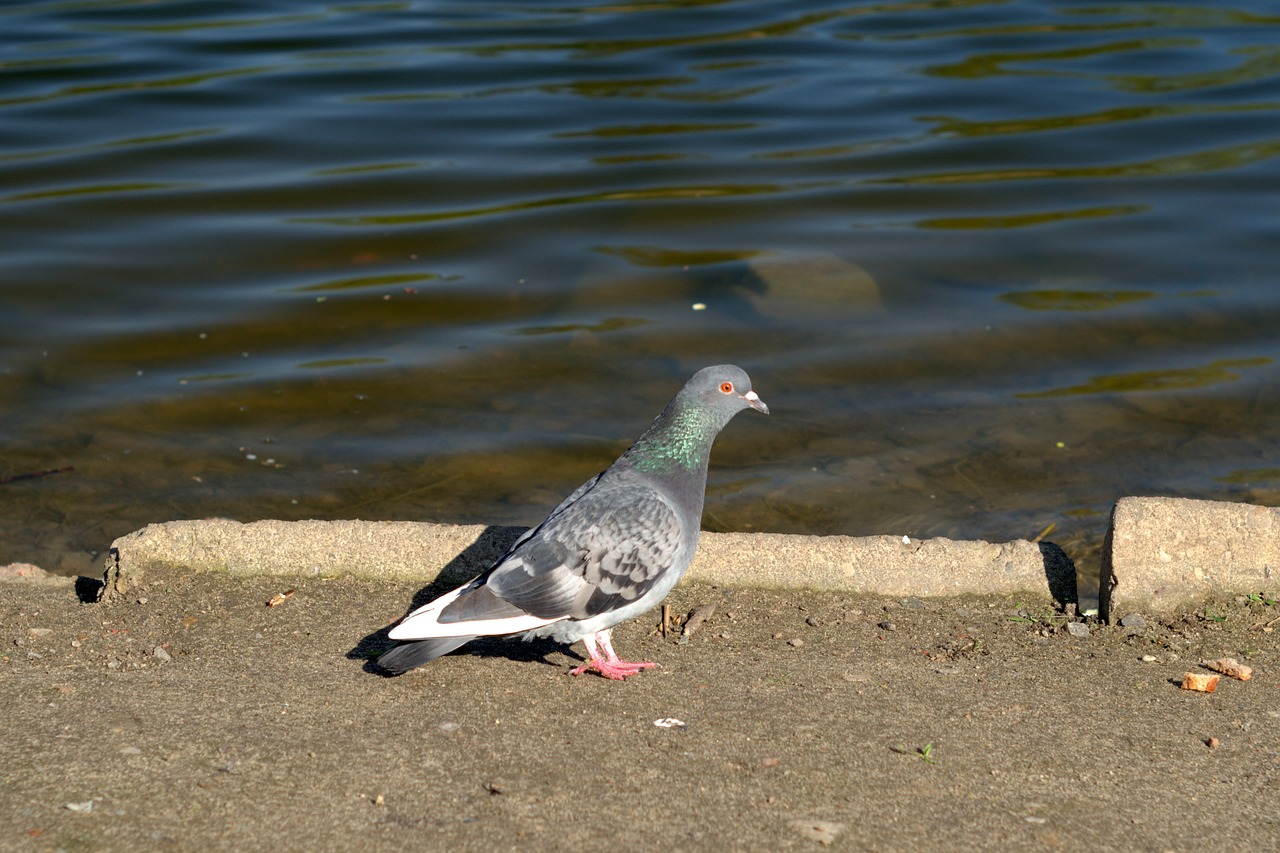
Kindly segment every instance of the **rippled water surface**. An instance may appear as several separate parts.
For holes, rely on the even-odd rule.
[[[729,360],[745,366],[774,415],[738,417],[716,444],[705,526],[714,529],[1012,539],[1048,532],[1090,571],[1114,498],[1149,493],[1280,503],[1277,346],[1280,314],[1280,13],[1273,2],[858,2],[434,3],[71,2],[0,5],[0,558],[83,572],[111,539],[149,522],[184,517],[352,517],[530,524],[635,437],[695,368]]]

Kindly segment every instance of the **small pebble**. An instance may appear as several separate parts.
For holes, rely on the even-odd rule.
[[[1140,629],[1146,626],[1145,618],[1141,614],[1135,613],[1130,613],[1120,619],[1119,623],[1122,627]]]
[[[120,754],[131,755],[139,755],[142,753],[141,749],[133,746],[128,746],[119,750]]]
[[[1211,736],[1204,740],[1205,743],[1208,748],[1213,749],[1219,747],[1220,743],[1219,739]]]
[[[846,824],[831,821],[819,820],[793,820],[790,825],[803,839],[815,842],[824,846],[831,846],[846,829]]]
[[[788,645],[795,647],[800,647],[804,645],[804,641],[799,638],[793,638],[788,641]]]
[[[890,621],[883,621],[877,624],[879,628],[885,631],[893,631],[896,629],[896,625]]]
[[[1142,656],[1141,660],[1148,663],[1155,662],[1158,660],[1155,656],[1147,654]]]
[[[42,578],[51,576],[50,573],[36,565],[27,563],[14,563],[0,566],[0,578],[6,578],[29,577]]]
[[[171,655],[161,646],[156,646],[152,651],[152,655],[157,659],[163,662],[169,662],[171,659]]]
[[[1068,622],[1066,625],[1068,631],[1072,636],[1081,638],[1090,636],[1090,630],[1088,626],[1081,622]]]
[[[460,728],[460,724],[456,722],[448,721],[442,722],[436,727],[442,732],[447,733],[452,733],[458,731]]]

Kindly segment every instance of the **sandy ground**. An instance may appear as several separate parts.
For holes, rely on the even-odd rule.
[[[625,657],[659,660],[663,666],[621,683],[567,674],[578,649],[491,640],[398,679],[375,675],[367,659],[385,644],[385,628],[420,590],[353,579],[289,581],[202,575],[157,579],[119,604],[85,604],[89,583],[0,583],[0,680],[7,728],[0,755],[0,849],[9,850],[735,850],[1134,850],[1276,849],[1280,828],[1280,603],[1236,598],[1137,629],[1091,625],[1088,636],[1075,636],[1047,612],[1012,599],[884,600],[839,595],[683,586],[668,600],[678,617],[703,604],[716,609],[686,641],[658,635],[651,616],[619,627],[614,640]],[[1223,680],[1213,695],[1179,690],[1182,673],[1226,654],[1254,666],[1252,681]],[[264,602],[292,586],[296,591],[276,608]]]

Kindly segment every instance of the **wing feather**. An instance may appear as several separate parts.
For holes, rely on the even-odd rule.
[[[669,499],[654,490],[623,479],[602,487],[593,481],[572,504],[566,503],[492,571],[485,583],[496,596],[537,617],[585,619],[640,598],[678,560],[681,538],[679,515]]]

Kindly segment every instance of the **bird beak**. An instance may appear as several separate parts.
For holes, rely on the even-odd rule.
[[[769,414],[769,408],[758,396],[754,391],[749,391],[742,395],[742,396],[752,408],[764,414]]]

